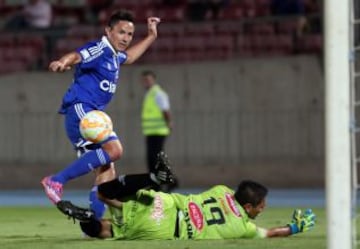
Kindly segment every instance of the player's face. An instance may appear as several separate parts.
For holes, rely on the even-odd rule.
[[[135,28],[133,23],[128,21],[120,21],[117,23],[112,27],[106,27],[105,31],[109,41],[116,51],[124,51],[130,44],[133,38]]]
[[[250,204],[249,205],[246,209],[247,215],[248,213],[249,218],[254,219],[264,210],[265,206],[266,206],[265,199],[264,199],[256,206],[254,206]]]
[[[141,81],[145,89],[148,89],[153,85],[154,81],[153,77],[150,75],[146,75],[142,76],[142,77]]]

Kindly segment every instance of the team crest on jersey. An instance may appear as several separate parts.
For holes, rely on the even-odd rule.
[[[240,211],[236,205],[234,200],[234,196],[228,193],[225,194],[225,195],[227,203],[231,210],[235,215],[235,216],[240,217],[241,217],[241,215]]]
[[[164,210],[163,199],[159,196],[161,195],[155,195],[154,200],[153,209],[151,214],[151,218],[156,221],[157,224],[160,224],[162,219],[164,218]]]
[[[200,231],[203,229],[204,225],[203,215],[200,208],[199,209],[198,205],[193,202],[190,202],[188,205],[189,214],[191,221],[197,230]]]

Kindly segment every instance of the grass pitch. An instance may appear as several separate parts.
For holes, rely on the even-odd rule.
[[[104,241],[93,239],[84,239],[80,230],[78,223],[74,224],[72,220],[69,220],[64,216],[54,207],[0,207],[0,249],[18,249],[22,248],[31,249],[66,249],[70,248],[85,249],[111,249],[115,248],[128,249],[163,249],[167,248],[172,249],[228,249],[232,248],[251,249],[266,249],[270,248],[279,249],[302,249],[306,248],[317,249],[326,249],[326,222],[324,209],[313,209],[317,216],[317,223],[314,229],[309,232],[285,238],[278,238],[259,240],[242,239],[236,240],[179,241]],[[267,227],[280,226],[289,222],[293,209],[285,208],[268,208],[255,222],[260,226]]]

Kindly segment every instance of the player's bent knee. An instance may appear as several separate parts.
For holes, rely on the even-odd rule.
[[[102,225],[100,221],[93,219],[91,221],[87,222],[80,222],[80,226],[82,231],[88,236],[91,237],[100,237],[100,234],[102,229]]]
[[[103,149],[107,152],[111,160],[111,161],[115,161],[121,158],[121,157],[123,153],[123,148],[119,140],[112,140],[114,141],[110,141],[102,145]]]

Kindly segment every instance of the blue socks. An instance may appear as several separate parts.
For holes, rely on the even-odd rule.
[[[97,186],[94,186],[91,191],[89,195],[89,197],[90,209],[94,211],[96,219],[100,220],[103,216],[105,212],[106,208],[104,203],[98,199],[97,194]]]
[[[86,174],[95,169],[101,166],[109,164],[111,161],[109,156],[106,151],[100,148],[99,149],[88,151],[75,161],[71,163],[68,167],[63,170],[52,176],[52,180],[65,184],[68,181]],[[94,211],[95,215],[98,219],[102,218],[105,212],[106,208],[104,203],[98,199],[97,194],[97,186],[94,186],[91,191],[89,195],[90,208]]]
[[[82,155],[82,156],[72,163],[69,166],[52,177],[52,180],[59,182],[63,184],[72,179],[79,177],[88,173],[94,169],[99,167],[103,165],[109,164],[111,161],[109,156],[106,151],[101,148],[94,150],[90,151]]]

